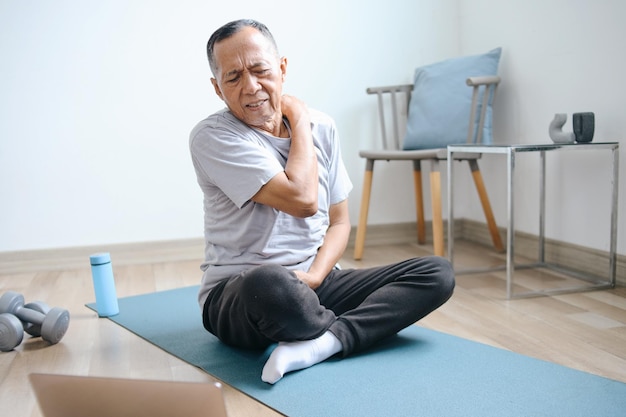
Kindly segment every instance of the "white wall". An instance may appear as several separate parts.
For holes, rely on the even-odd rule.
[[[173,2],[145,0],[123,1],[35,0],[27,2],[0,2],[0,251],[5,251],[198,237],[202,235],[201,197],[189,158],[187,138],[194,123],[223,105],[212,91],[204,49],[209,34],[224,22],[242,17],[253,17],[269,25],[289,63],[286,91],[331,114],[339,125],[345,161],[355,186],[351,199],[352,223],[356,223],[364,162],[356,155],[359,148],[373,145],[377,139],[375,100],[363,93],[367,86],[410,82],[415,66],[458,55],[483,52],[499,45],[505,48],[500,71],[504,81],[498,97],[501,108],[495,119],[498,142],[538,143],[547,141],[547,125],[555,112],[595,111],[597,120],[596,139],[620,140],[624,135],[623,109],[625,61],[619,45],[626,32],[619,23],[626,10],[619,0],[558,1],[436,0],[343,1],[321,0],[307,6],[298,2],[280,1],[223,3],[218,6],[199,0]],[[550,237],[607,250],[608,246],[602,215],[594,215],[604,201],[606,186],[595,178],[595,170],[606,169],[605,158],[581,154],[570,161],[558,160],[555,170],[573,178],[574,185],[557,184],[550,189],[563,198],[550,213]],[[409,165],[380,164],[375,173],[375,201],[370,212],[371,223],[395,223],[415,219]],[[504,224],[504,189],[492,178],[501,176],[501,164],[486,160],[482,163],[499,223]],[[529,210],[518,210],[518,224],[524,230],[533,231],[536,195],[531,188],[523,187],[521,201]],[[454,212],[480,221],[481,213],[469,189],[466,202]],[[573,207],[581,208],[589,221],[573,223],[564,221],[575,214]],[[626,227],[621,226],[618,250],[625,254]],[[578,185],[592,185],[589,194],[578,192]],[[588,168],[580,174],[568,174],[581,167]]]
[[[455,9],[455,1],[351,1],[322,0],[304,6],[300,2],[278,1],[217,3],[199,0],[171,1],[137,0],[69,0],[53,1],[36,0],[25,2],[0,1],[0,251],[202,237],[202,203],[188,151],[188,134],[197,121],[223,106],[211,88],[205,50],[206,40],[217,27],[236,18],[251,17],[266,23],[277,39],[281,53],[289,58],[286,92],[297,95],[313,106],[334,115],[341,131],[346,162],[357,186],[354,196],[360,195],[361,162],[355,152],[361,143],[372,142],[373,111],[364,92],[365,86],[379,82],[410,81],[410,69],[421,61],[457,53],[458,41],[455,30],[439,32]]]
[[[499,105],[494,127],[497,141],[503,143],[549,143],[548,126],[555,113],[568,113],[568,120],[563,130],[572,131],[572,113],[590,111],[595,112],[596,124],[593,142],[620,141],[621,181],[619,188],[620,214],[618,233],[618,252],[626,255],[626,222],[624,207],[626,195],[625,167],[626,137],[626,57],[622,43],[626,36],[626,2],[619,0],[527,0],[521,1],[473,0],[460,2],[461,47],[462,53],[473,53],[490,48],[495,42],[504,48],[500,71],[503,81],[497,100]],[[548,155],[548,167],[546,229],[548,237],[605,251],[609,250],[611,171],[610,152],[575,152],[558,155]],[[538,234],[538,155],[519,156],[516,225],[524,231]],[[505,165],[490,161],[482,161],[489,189],[496,191],[492,198],[500,225],[506,223],[503,181]],[[479,204],[474,204],[465,213],[467,217],[482,219]]]

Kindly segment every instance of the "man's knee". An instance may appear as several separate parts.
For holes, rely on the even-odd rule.
[[[273,264],[267,264],[250,269],[241,275],[241,282],[239,290],[239,295],[244,298],[250,300],[256,300],[266,302],[272,302],[272,298],[279,296],[283,290],[283,286],[286,281],[292,279],[292,273],[282,266]]]
[[[447,300],[452,295],[455,285],[455,274],[451,262],[445,258],[437,256],[427,256],[429,257],[414,258],[413,272],[414,276],[417,281],[427,285],[433,290],[432,292],[438,294],[443,301]]]
[[[452,264],[448,259],[441,257],[433,256],[431,260],[438,272],[436,276],[435,282],[444,301],[450,298],[454,290],[455,284],[455,276]]]

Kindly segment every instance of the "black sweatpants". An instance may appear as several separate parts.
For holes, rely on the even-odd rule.
[[[225,343],[234,346],[248,348],[265,348],[274,342],[306,340],[316,338],[329,329],[343,344],[343,356],[365,349],[380,340],[394,334],[424,317],[447,301],[451,297],[454,286],[454,275],[450,262],[443,258],[433,256],[411,259],[397,263],[373,268],[336,270],[331,271],[319,288],[314,291],[284,267],[275,265],[260,266],[221,282],[211,290],[204,307],[203,316],[204,327]]]

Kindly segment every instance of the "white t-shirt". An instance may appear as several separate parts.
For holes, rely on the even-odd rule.
[[[235,117],[229,110],[225,109],[210,116],[197,124],[190,134],[190,150],[199,185],[204,193],[205,260],[200,268],[204,271],[199,297],[201,307],[209,292],[219,281],[237,274],[252,267],[269,263],[281,265],[291,269],[308,270],[323,240],[329,224],[329,207],[348,198],[352,185],[342,160],[338,135],[333,120],[325,114],[310,109],[313,141],[317,153],[319,182],[318,191],[318,211],[313,217],[297,218],[268,206],[253,202],[251,198],[273,177],[284,170],[291,143],[289,139],[279,138],[248,126]]]

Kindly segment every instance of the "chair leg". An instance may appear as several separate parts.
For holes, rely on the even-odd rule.
[[[417,239],[419,244],[423,244],[425,241],[425,225],[423,201],[423,191],[422,182],[421,165],[421,161],[415,160],[413,163],[414,170],[413,168],[414,187],[416,203],[417,225]]]
[[[495,249],[498,252],[504,252],[504,248],[492,210],[482,176],[476,160],[469,160],[468,163],[469,163],[473,178],[483,209]]]
[[[445,256],[444,243],[444,237],[442,213],[441,198],[441,177],[439,167],[439,161],[435,160],[431,160],[431,167],[430,179],[431,191],[432,214],[433,218],[432,222],[433,228],[433,242],[434,254],[438,256]]]
[[[373,175],[374,160],[367,160],[364,177],[361,203],[359,215],[359,220],[356,232],[354,254],[354,259],[358,260],[362,259],[366,234],[367,222],[370,201]]]

